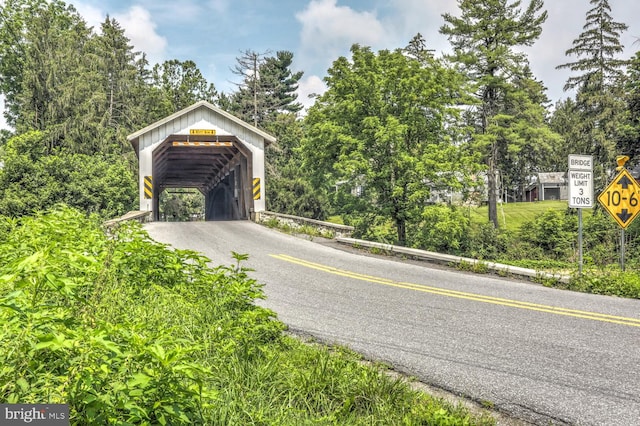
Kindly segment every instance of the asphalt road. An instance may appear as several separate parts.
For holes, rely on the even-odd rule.
[[[384,361],[424,382],[467,397],[493,405],[500,410],[536,424],[617,425],[640,425],[640,301],[557,290],[531,283],[453,271],[345,252],[326,245],[283,234],[248,221],[230,222],[150,223],[145,226],[152,237],[158,241],[203,252],[215,264],[233,264],[232,251],[250,255],[245,265],[256,270],[250,274],[263,284],[267,299],[258,303],[273,310],[291,329],[310,334],[325,342],[345,345],[372,359]]]

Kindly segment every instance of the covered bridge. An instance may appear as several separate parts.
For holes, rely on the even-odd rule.
[[[153,220],[159,220],[159,199],[164,190],[170,188],[196,188],[205,196],[205,220],[249,219],[252,213],[265,210],[265,178],[264,151],[269,144],[275,142],[276,138],[205,101],[200,101],[128,136],[139,160],[139,191],[140,211],[152,211]]]

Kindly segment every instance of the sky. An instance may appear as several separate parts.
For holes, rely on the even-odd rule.
[[[107,14],[119,22],[136,50],[145,52],[151,64],[173,59],[194,61],[208,81],[214,84],[218,91],[231,92],[240,78],[231,71],[241,53],[248,50],[273,56],[279,50],[291,51],[294,55],[293,71],[303,71],[304,75],[299,85],[298,100],[308,107],[312,101],[307,95],[323,92],[326,88],[322,80],[335,59],[341,56],[349,56],[349,50],[353,43],[371,47],[374,51],[404,47],[417,33],[421,33],[430,49],[434,49],[437,55],[450,52],[450,45],[446,37],[438,32],[443,23],[442,13],[460,14],[455,0],[133,0],[69,0],[91,26],[98,29]],[[566,57],[565,52],[582,31],[587,11],[591,6],[588,0],[546,0],[544,8],[549,14],[541,36],[534,46],[526,49],[534,75],[548,87],[547,94],[553,103],[570,95],[562,90],[570,71],[554,69],[558,65],[573,61],[575,57]],[[628,24],[629,28],[620,39],[626,50],[621,58],[629,58],[640,49],[640,2],[629,0],[609,0],[614,20]],[[0,127],[4,127],[4,119],[0,117]]]

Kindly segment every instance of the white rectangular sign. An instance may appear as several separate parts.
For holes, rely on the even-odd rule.
[[[593,171],[593,160],[591,155],[569,155],[569,164],[568,170],[576,170]]]
[[[569,185],[569,208],[593,208],[594,204],[593,179],[593,157],[590,155],[569,155],[568,161],[569,169],[567,177]]]
[[[593,172],[589,171],[573,170],[569,170],[568,174],[569,186],[569,208],[593,208],[594,203],[593,184]]]

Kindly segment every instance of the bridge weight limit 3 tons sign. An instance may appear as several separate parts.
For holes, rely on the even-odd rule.
[[[569,155],[569,169],[568,173],[569,187],[569,208],[591,208],[594,206],[593,173],[593,160],[591,155]]]
[[[593,157],[590,155],[575,155],[568,155],[569,204],[569,208],[578,208],[578,249],[579,255],[578,259],[579,265],[579,273],[582,274],[583,264],[583,235],[582,208],[592,208],[594,204],[593,175]]]

